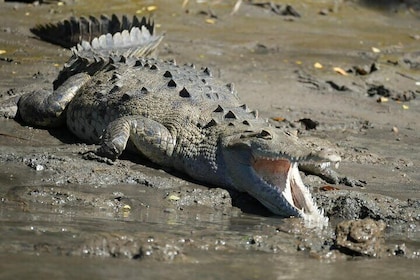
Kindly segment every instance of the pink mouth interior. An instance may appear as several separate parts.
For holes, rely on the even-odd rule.
[[[301,187],[296,182],[295,178],[289,178],[294,176],[292,171],[291,173],[292,164],[289,160],[285,159],[278,159],[274,160],[261,158],[254,160],[253,167],[256,173],[265,181],[271,185],[278,188],[283,192],[289,188],[291,193],[292,201],[288,201],[295,207],[300,210],[305,207],[305,200],[299,188]]]

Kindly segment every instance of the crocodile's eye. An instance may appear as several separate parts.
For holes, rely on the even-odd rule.
[[[264,139],[269,140],[273,139],[273,137],[270,132],[266,130],[262,130],[257,136],[259,138],[260,138]]]

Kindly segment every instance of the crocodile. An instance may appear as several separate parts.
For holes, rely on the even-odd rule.
[[[161,166],[177,170],[203,183],[232,189],[250,194],[275,214],[284,217],[295,216],[302,217],[307,224],[324,225],[329,221],[313,200],[309,188],[304,185],[299,170],[299,166],[338,183],[336,172],[329,167],[341,161],[339,156],[299,138],[289,131],[271,126],[268,120],[259,117],[257,110],[252,110],[239,99],[233,84],[224,82],[214,76],[208,67],[199,68],[191,64],[179,65],[173,60],[156,59],[153,54],[164,36],[155,34],[155,25],[150,19],[134,20],[102,17],[98,19],[89,17],[37,28],[39,34],[47,34],[46,40],[54,41],[54,34],[59,30],[68,37],[55,42],[67,47],[80,40],[77,46],[72,47],[72,56],[59,73],[50,90],[39,90],[23,94],[19,99],[17,116],[27,124],[39,127],[53,127],[66,126],[75,136],[88,143],[99,144],[98,149],[88,154],[114,161],[126,150],[140,155]]]

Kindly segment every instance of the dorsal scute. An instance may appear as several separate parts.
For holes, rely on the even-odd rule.
[[[110,17],[103,15],[99,17],[92,16],[86,17],[74,17],[55,23],[41,24],[31,28],[31,32],[41,38],[42,40],[68,48],[72,47],[83,41],[91,42],[93,39],[105,34],[113,34],[126,30],[130,30],[134,27],[139,27],[141,31],[143,27],[149,31],[150,35],[154,36],[155,30],[155,26],[153,22],[150,18],[142,17],[140,20],[135,14],[131,19],[126,16],[119,17],[115,14]]]
[[[124,62],[130,58],[139,58],[146,57],[152,54],[164,36],[154,35],[154,25],[151,21],[144,18],[140,21],[137,19],[131,23],[125,18],[122,24],[118,18],[114,15],[111,21],[106,17],[101,17],[103,31],[110,31],[109,33],[103,34],[98,37],[94,38],[90,41],[83,40],[72,48],[73,55],[71,59],[67,62],[54,83],[54,88],[56,88],[64,82],[69,77],[80,72],[86,72],[92,75],[96,72],[101,70],[109,63],[115,63],[115,57],[124,58]],[[127,26],[131,24],[131,30],[115,31]],[[136,26],[132,26],[135,22]]]
[[[163,37],[161,36],[153,36],[150,31],[144,25],[141,28],[137,27],[133,27],[130,31],[126,30],[112,34],[111,33],[105,34],[93,39],[91,42],[83,41],[73,48],[72,49],[74,56],[82,56],[86,57],[99,56],[105,57],[112,56],[141,57],[146,57],[153,53]]]

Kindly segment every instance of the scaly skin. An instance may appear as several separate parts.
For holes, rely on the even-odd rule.
[[[128,147],[158,164],[178,170],[204,183],[231,188],[251,194],[275,214],[286,216],[301,216],[311,225],[324,225],[327,220],[316,206],[309,191],[302,182],[297,163],[303,162],[312,166],[318,166],[317,172],[324,171],[324,162],[337,162],[341,159],[335,155],[322,155],[310,149],[308,144],[287,132],[272,127],[240,101],[232,84],[226,84],[213,77],[207,68],[199,70],[192,66],[179,66],[174,63],[147,57],[162,39],[152,34],[153,24],[149,25],[114,35],[102,36],[91,43],[84,42],[73,50],[74,54],[55,82],[53,92],[34,92],[23,96],[18,103],[20,117],[29,124],[46,127],[66,125],[78,138],[90,143],[102,143],[96,154],[114,160]]]

